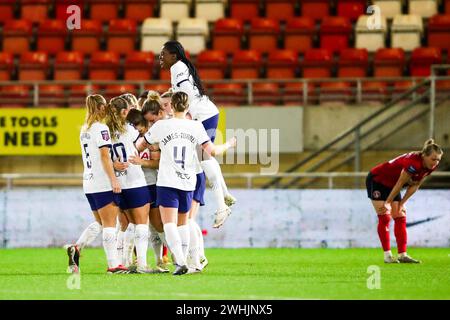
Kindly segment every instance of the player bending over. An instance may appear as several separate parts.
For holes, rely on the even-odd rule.
[[[366,180],[367,193],[378,216],[378,233],[382,247],[384,251],[384,259],[385,263],[420,263],[420,261],[408,256],[406,251],[407,245],[406,212],[405,203],[419,188],[422,184],[427,176],[431,174],[437,167],[443,154],[442,149],[435,143],[433,139],[429,139],[425,143],[422,151],[404,154],[394,159],[379,165],[370,170]],[[392,216],[394,220],[394,232],[397,244],[398,258],[393,257],[390,247],[390,241],[389,224]],[[402,198],[400,191],[406,185],[406,191]]]

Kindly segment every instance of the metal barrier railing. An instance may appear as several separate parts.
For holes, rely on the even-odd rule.
[[[269,102],[276,104],[292,104],[305,105],[337,100],[358,104],[367,101],[377,100],[385,102],[400,95],[424,79],[417,77],[400,77],[378,78],[369,77],[364,78],[283,79],[211,80],[204,81],[209,96],[218,104],[231,103],[241,105],[256,105]],[[85,96],[94,92],[106,95],[116,95],[123,92],[108,91],[107,86],[112,85],[135,86],[135,94],[156,86],[165,85],[169,88],[169,82],[160,80],[138,81],[93,81],[89,80],[71,81],[53,81],[0,81],[0,105],[20,104],[34,107],[52,105],[58,106],[77,105],[83,106],[85,100]],[[441,88],[440,83],[449,83],[450,76],[439,76],[433,73],[433,79],[438,92],[448,93],[450,89],[446,87]],[[272,92],[265,88],[261,89],[255,89],[255,84],[270,83],[279,85],[278,92]],[[41,92],[41,86],[60,85],[64,87],[63,92],[47,91]],[[330,88],[320,86],[326,83],[346,83],[344,87]],[[10,91],[11,86],[25,86],[27,91]],[[241,89],[221,87],[215,85],[239,84]],[[377,83],[386,83],[385,87],[370,85]],[[85,89],[75,88],[71,88],[71,86],[85,85]],[[95,89],[100,86],[100,93]],[[299,84],[293,87],[292,84]],[[412,99],[416,98],[413,94]]]
[[[254,185],[254,180],[272,178],[318,178],[327,179],[327,183],[328,189],[333,189],[335,186],[335,179],[340,178],[358,178],[365,179],[367,175],[367,172],[302,172],[286,173],[264,174],[253,172],[249,172],[245,173],[223,173],[225,179],[231,178],[244,179],[246,182],[246,188],[251,189]],[[47,180],[49,185],[54,186],[53,181],[56,180],[79,180],[81,185],[83,175],[80,173],[70,173],[66,174],[62,173],[5,173],[0,175],[0,181],[5,181],[6,189],[11,190],[14,186],[14,181],[21,180]],[[445,177],[450,178],[450,172],[444,171],[434,172],[432,176],[435,177]]]

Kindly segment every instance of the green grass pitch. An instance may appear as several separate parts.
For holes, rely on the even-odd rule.
[[[424,262],[419,265],[408,265],[404,264],[384,265],[381,249],[208,249],[206,253],[210,264],[202,274],[195,274],[176,277],[170,274],[158,275],[106,275],[104,250],[88,248],[82,252],[81,262],[80,289],[69,290],[66,285],[69,276],[66,272],[67,259],[64,249],[0,249],[0,299],[163,299],[184,300],[199,299],[206,300],[243,299],[247,300],[266,299],[274,300],[281,299],[450,299],[450,248],[412,248],[407,252]],[[379,266],[380,289],[368,289],[368,282],[374,284],[376,274],[371,273],[369,266]],[[154,261],[149,249],[149,260]]]

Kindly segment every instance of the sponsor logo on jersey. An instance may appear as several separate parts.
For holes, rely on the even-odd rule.
[[[414,165],[413,167],[412,165],[408,167],[407,170],[409,173],[413,174],[417,173],[417,171],[414,167]]]
[[[89,140],[90,138],[90,134],[86,132],[85,132],[81,134],[81,139],[85,139]]]
[[[103,140],[107,141],[111,139],[110,138],[108,130],[105,130],[101,131],[101,133]]]

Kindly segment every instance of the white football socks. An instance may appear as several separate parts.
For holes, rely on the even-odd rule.
[[[147,224],[138,224],[135,228],[135,244],[136,248],[137,264],[139,267],[143,267],[143,268],[147,267],[147,255],[148,243],[149,229]]]
[[[149,226],[150,238],[150,242],[153,248],[153,249],[155,256],[155,260],[157,265],[161,263],[162,262],[163,250],[163,241],[161,240],[157,231],[150,223]]]
[[[79,238],[76,242],[76,244],[80,250],[94,241],[98,236],[102,230],[102,226],[96,221],[92,223],[82,232],[82,233]]]
[[[177,227],[180,236],[182,249],[183,253],[185,259],[187,259],[188,251],[189,253],[190,235],[189,226],[187,225],[182,225]]]
[[[201,269],[199,251],[199,239],[196,227],[195,226],[195,221],[191,220],[190,219],[188,224],[190,233],[189,254],[191,265],[188,267],[199,269]]]
[[[103,228],[103,245],[107,260],[109,269],[110,268],[114,268],[118,266],[119,264],[118,256],[117,252],[116,231],[116,229],[112,227],[107,227],[109,228]]]
[[[386,259],[392,256],[392,254],[391,250],[387,250],[389,251],[384,251],[384,258]]]
[[[201,166],[207,177],[211,187],[218,206],[218,210],[223,210],[227,207],[224,201],[224,193],[222,188],[221,177],[220,179],[221,174],[220,167],[217,162],[216,158],[212,158],[208,160],[201,161]]]
[[[135,224],[131,223],[129,223],[129,224],[126,231],[125,232],[124,247],[123,254],[124,265],[127,267],[131,265],[133,261],[133,254],[135,235]]]
[[[119,263],[123,265],[125,265],[123,252],[124,246],[124,244],[125,232],[119,230],[117,234],[117,248]]]
[[[168,246],[169,249],[175,257],[175,259],[178,265],[183,266],[181,265],[186,265],[186,260],[184,257],[180,235],[178,231],[177,226],[175,223],[168,223],[164,224],[164,230],[165,236]]]
[[[204,240],[202,231],[200,227],[196,221],[194,220],[190,220],[190,221],[193,225],[196,231],[198,239],[199,256],[201,260],[201,258],[205,258],[204,244]]]

